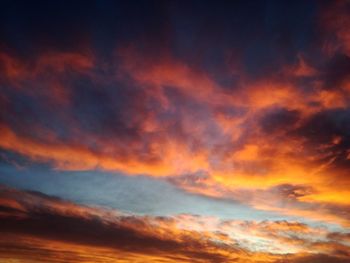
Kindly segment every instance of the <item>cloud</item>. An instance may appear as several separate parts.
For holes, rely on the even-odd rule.
[[[1,231],[5,236],[10,235],[15,241],[17,236],[25,241],[29,242],[33,239],[46,249],[50,251],[50,245],[44,245],[42,240],[47,240],[48,244],[62,243],[68,249],[71,242],[73,250],[75,245],[95,248],[103,248],[111,250],[115,249],[114,254],[120,251],[139,255],[140,259],[144,255],[151,255],[168,258],[168,256],[180,259],[194,257],[200,259],[209,258],[209,261],[218,262],[223,262],[222,248],[209,240],[202,240],[198,234],[182,232],[172,228],[172,219],[156,218],[152,220],[146,217],[119,215],[113,211],[108,211],[80,206],[36,192],[24,192],[3,188],[1,194],[2,212],[8,212],[1,215]],[[11,247],[9,240],[1,239],[6,246]],[[23,208],[25,216],[18,219],[17,213],[23,213]],[[235,252],[234,248],[228,251]],[[11,256],[16,258],[15,254]],[[27,255],[19,255],[25,257]]]
[[[264,221],[260,222],[235,220],[223,220],[213,217],[204,217],[186,214],[169,217],[156,217],[129,215],[113,210],[83,206],[37,192],[16,190],[2,186],[0,196],[0,221],[1,241],[0,258],[4,259],[40,261],[44,260],[52,262],[85,262],[89,260],[96,262],[111,262],[116,259],[139,261],[148,260],[171,262],[181,261],[186,262],[279,262],[284,259],[294,259],[289,262],[304,262],[300,258],[332,258],[339,261],[349,259],[347,242],[349,233],[332,232],[324,227],[314,227],[298,222],[276,221]]]
[[[340,52],[345,54],[348,56],[350,55],[349,51],[350,45],[350,37],[349,32],[347,29],[350,22],[348,14],[349,8],[349,3],[346,1],[338,1],[327,5],[324,9],[322,13],[322,25],[326,27],[328,33],[330,33],[334,38],[328,38],[328,40],[325,44],[324,48],[327,53],[333,54],[336,52]]]
[[[43,48],[34,48],[35,52],[24,52],[13,38],[8,36],[1,47],[0,60],[0,108],[0,147],[6,153],[19,155],[34,163],[46,164],[58,170],[98,170],[119,171],[128,175],[144,175],[165,178],[185,190],[218,198],[234,200],[256,208],[349,225],[349,120],[349,59],[346,27],[348,20],[346,2],[337,2],[329,8],[317,7],[319,23],[305,22],[310,31],[304,30],[304,21],[288,20],[289,10],[277,5],[282,15],[270,8],[272,20],[263,19],[265,13],[257,15],[249,25],[253,33],[239,34],[242,39],[233,38],[227,28],[232,28],[241,33],[242,29],[233,23],[216,33],[215,25],[229,25],[217,15],[226,10],[218,5],[218,14],[202,10],[198,25],[190,27],[186,35],[186,43],[177,38],[183,33],[184,24],[195,25],[185,12],[181,12],[186,19],[173,19],[177,7],[156,6],[149,16],[145,15],[142,8],[153,9],[144,4],[134,9],[127,5],[120,8],[137,21],[138,15],[144,23],[142,27],[136,22],[130,23],[130,33],[121,27],[129,20],[123,15],[114,29],[104,36],[111,47],[104,49],[104,38],[94,37],[100,31],[100,27],[89,32],[90,16],[82,16],[82,32],[79,37],[67,36],[69,40],[82,39],[75,45],[57,41],[57,45],[45,45],[35,38],[47,37],[49,43],[57,38],[44,31],[37,30],[36,20],[28,24],[27,32],[34,34],[28,42]],[[207,28],[207,16],[218,18],[209,32],[228,43],[217,47],[209,34],[200,33],[202,28]],[[189,37],[191,30],[202,40],[208,40],[209,48],[201,44],[198,52],[187,52],[199,42]],[[298,3],[292,6],[297,15],[303,9]],[[95,9],[88,4],[86,14],[95,14]],[[250,10],[253,8],[238,5],[235,10]],[[95,15],[103,26],[106,22],[101,15]],[[320,30],[322,34],[315,41],[313,33]],[[176,50],[170,43],[176,43],[184,49]],[[24,25],[27,17],[19,16]],[[113,19],[116,15],[109,14],[106,19]],[[305,42],[305,48],[296,48]],[[221,63],[210,62],[217,58]],[[52,28],[58,27],[50,20]],[[256,36],[265,36],[260,41]],[[70,15],[68,21],[74,21]]]

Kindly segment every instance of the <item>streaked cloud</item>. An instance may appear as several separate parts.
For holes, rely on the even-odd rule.
[[[22,191],[1,187],[1,230],[3,234],[1,238],[2,248],[1,258],[17,260],[49,260],[53,262],[64,260],[68,262],[86,262],[91,261],[112,262],[117,259],[134,260],[163,260],[167,262],[174,262],[178,261],[191,262],[195,259],[199,262],[226,262],[233,259],[239,262],[279,262],[285,258],[294,262],[304,258],[326,258],[333,257],[336,262],[342,262],[349,259],[348,248],[348,233],[331,232],[325,227],[312,227],[298,222],[276,221],[264,221],[260,222],[252,221],[227,220],[223,221],[214,217],[203,217],[186,214],[169,217],[157,217],[126,215],[113,210],[108,210],[77,205],[39,192]]]

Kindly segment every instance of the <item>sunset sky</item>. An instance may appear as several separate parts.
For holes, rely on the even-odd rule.
[[[138,1],[29,1],[3,0],[0,7],[0,263],[43,263],[181,262],[296,263],[350,263],[350,1],[285,1],[184,1],[180,0]]]

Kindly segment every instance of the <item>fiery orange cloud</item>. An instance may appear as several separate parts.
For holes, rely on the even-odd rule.
[[[83,170],[98,169],[120,171],[132,174],[141,174],[143,173],[155,176],[166,176],[170,174],[178,174],[184,172],[194,172],[207,166],[205,153],[194,156],[186,150],[186,146],[170,142],[167,144],[159,145],[158,143],[152,146],[152,150],[162,152],[164,159],[159,162],[146,162],[109,155],[103,155],[96,153],[82,145],[66,145],[56,142],[49,145],[29,138],[19,137],[6,126],[0,128],[0,133],[3,139],[0,143],[1,147],[5,149],[11,150],[27,156],[34,160],[53,162],[55,168],[63,170]],[[165,150],[160,148],[166,146]]]
[[[102,150],[97,151],[79,142],[62,143],[50,130],[44,130],[45,136],[50,139],[50,143],[23,136],[6,125],[2,124],[1,133],[3,139],[0,143],[2,148],[27,156],[36,161],[51,162],[56,169],[81,170],[97,169],[121,171],[130,174],[145,174],[153,176],[180,176],[204,171],[209,175],[208,186],[218,185],[230,191],[242,189],[266,189],[289,183],[296,185],[311,185],[314,190],[305,196],[297,198],[299,202],[310,203],[319,202],[349,205],[347,190],[335,189],[329,180],[329,169],[337,153],[331,151],[320,153],[321,146],[331,149],[334,145],[331,140],[324,145],[308,146],[308,138],[292,134],[303,128],[314,115],[325,110],[336,109],[344,105],[343,98],[335,91],[317,90],[310,95],[299,89],[290,81],[269,80],[241,83],[247,86],[236,94],[228,94],[216,83],[203,73],[196,72],[185,65],[169,59],[159,64],[148,62],[139,63],[133,51],[126,50],[124,58],[126,65],[116,78],[121,78],[121,73],[126,74],[143,89],[147,90],[145,99],[159,101],[163,108],[141,122],[143,141],[129,144],[127,150],[120,144],[110,144],[108,140],[94,137],[81,131],[69,115],[63,118],[73,125],[74,132],[80,137],[90,141],[94,140]],[[89,72],[93,65],[89,59],[73,54],[53,54],[38,59],[37,65],[32,72],[9,57],[4,55],[5,67],[8,78],[18,81],[21,76],[35,78],[46,68],[52,67],[59,72],[71,67]],[[208,118],[200,119],[188,114],[188,110],[196,114],[196,108],[176,108],[167,93],[167,87],[171,87],[185,99],[195,100],[211,114]],[[180,114],[180,127],[182,134],[169,135],[175,124],[161,121],[158,116],[164,111],[175,111],[174,114]],[[262,111],[268,114],[271,109],[282,109],[280,115],[263,116]],[[309,73],[296,74],[297,77],[311,74],[311,69],[306,70],[305,62],[301,60],[299,66]],[[232,115],[222,111],[223,107],[237,109],[239,113]],[[214,137],[207,132],[215,126],[219,129]],[[273,118],[283,118],[286,124],[275,123]],[[276,210],[265,205],[257,205],[257,207]],[[309,106],[312,101],[318,102],[318,106]],[[140,151],[146,145],[147,150],[144,154]],[[251,201],[240,198],[242,202],[249,203]],[[148,142],[145,137],[152,138]],[[263,120],[268,117],[272,120]],[[94,76],[90,71],[89,76]]]
[[[227,88],[212,74],[162,52],[156,59],[134,48],[119,48],[114,60],[118,60],[119,67],[107,66],[92,55],[69,52],[52,52],[40,54],[31,61],[22,60],[5,52],[0,52],[1,76],[1,91],[0,149],[24,156],[35,162],[49,163],[57,170],[92,170],[97,169],[166,178],[185,190],[218,198],[233,199],[260,209],[299,215],[319,220],[334,221],[349,226],[350,182],[348,177],[349,165],[348,113],[350,93],[350,81],[346,73],[339,72],[338,68],[346,67],[349,54],[348,15],[338,11],[343,5],[338,3],[321,17],[321,23],[327,24],[325,34],[336,34],[336,44],[331,53],[319,67],[300,52],[291,65],[284,65],[281,69],[258,78],[253,78],[239,66],[234,70],[239,79]],[[317,209],[317,214],[312,213],[309,209]]]

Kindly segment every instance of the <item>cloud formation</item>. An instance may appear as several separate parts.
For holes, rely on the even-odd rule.
[[[55,262],[114,262],[115,260],[139,262],[143,260],[171,262],[287,262],[302,262],[307,259],[311,262],[321,262],[319,260],[331,259],[335,262],[344,262],[350,258],[348,243],[349,233],[330,232],[327,228],[321,227],[315,228],[299,222],[275,221],[264,221],[260,222],[227,220],[223,221],[213,217],[203,217],[185,214],[171,217],[156,217],[129,215],[112,210],[82,206],[54,197],[45,195],[39,192],[21,191],[2,186],[0,195],[1,247],[0,258],[10,260],[24,260],[36,262],[46,261]]]
[[[129,175],[145,175],[164,179],[189,192],[234,201],[260,209],[336,224],[346,227],[350,226],[350,104],[349,2],[337,1],[330,3],[302,3],[289,3],[289,8],[276,2],[256,3],[256,9],[244,3],[232,3],[226,6],[210,3],[207,8],[201,8],[198,3],[179,4],[141,3],[136,7],[126,3],[114,8],[111,3],[86,5],[83,13],[68,13],[63,25],[56,25],[57,17],[47,18],[47,14],[53,13],[50,7],[43,5],[38,19],[47,19],[47,25],[39,26],[40,21],[27,15],[26,5],[9,6],[2,17],[0,52],[0,146],[4,161],[15,162],[24,158],[28,162],[47,165],[58,170],[94,170],[117,171]],[[203,244],[198,240],[190,240],[195,248],[204,249],[209,256],[218,256],[217,260],[227,257],[226,250],[212,242]],[[301,244],[306,254],[312,251],[334,255],[326,243]],[[183,258],[197,250],[187,251],[185,247],[171,239],[171,245],[181,251]],[[16,210],[17,217],[27,216],[25,207]],[[14,12],[20,12],[18,22],[10,19]],[[65,10],[61,4],[55,3],[55,10]],[[193,22],[191,9],[199,12]],[[27,40],[25,46],[18,38],[19,34]],[[240,23],[223,17],[237,17]],[[217,251],[213,255],[205,249]],[[338,244],[340,252],[344,248]],[[94,16],[98,22],[91,21]]]

